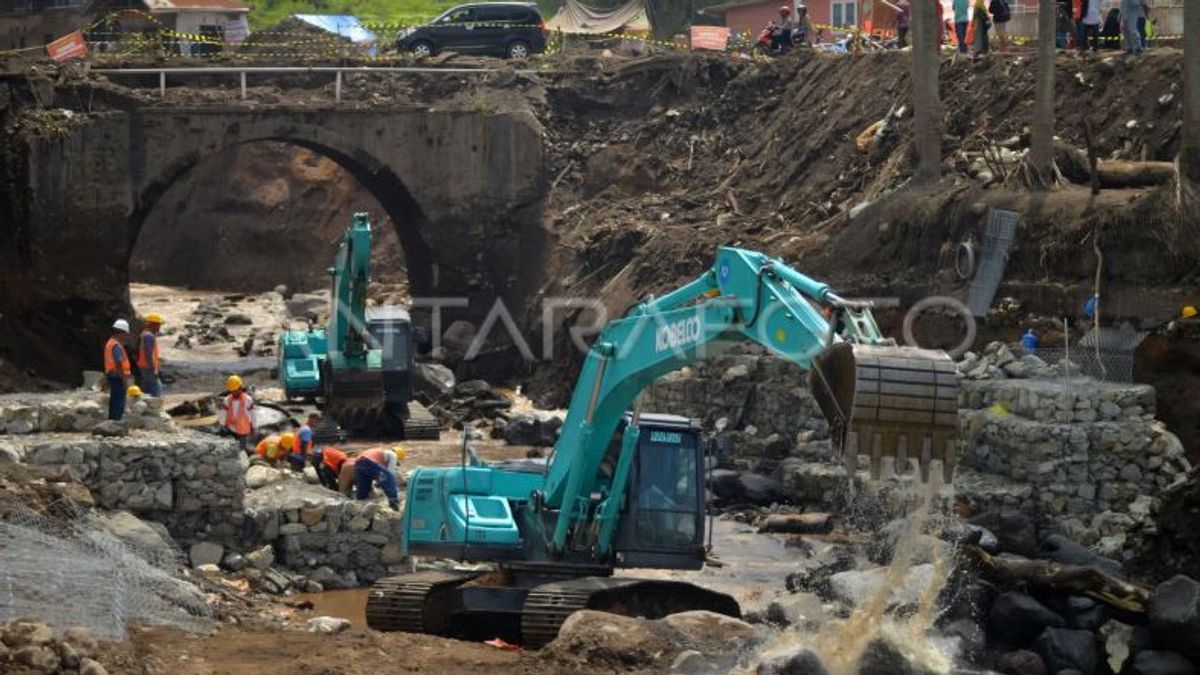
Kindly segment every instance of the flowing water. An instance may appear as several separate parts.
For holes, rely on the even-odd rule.
[[[795,626],[786,630],[760,652],[761,661],[800,648],[809,648],[819,656],[833,675],[853,675],[866,648],[877,639],[885,639],[898,649],[909,661],[936,673],[949,673],[953,664],[953,656],[945,641],[930,639],[930,631],[936,618],[936,601],[951,571],[952,560],[948,560],[937,537],[939,528],[939,506],[946,495],[939,480],[931,472],[931,479],[927,484],[911,483],[915,505],[906,516],[906,526],[896,542],[892,560],[885,570],[883,583],[846,618],[826,620],[814,634]],[[934,569],[927,587],[919,594],[916,611],[901,618],[887,613],[894,590],[903,586],[910,570],[919,558],[930,560]]]

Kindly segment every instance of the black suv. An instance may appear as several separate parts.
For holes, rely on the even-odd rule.
[[[409,51],[418,56],[429,56],[445,50],[468,54],[491,54],[517,59],[543,52],[546,46],[545,23],[535,4],[520,2],[490,2],[459,5],[445,12],[428,24],[399,33],[396,47],[401,51]]]

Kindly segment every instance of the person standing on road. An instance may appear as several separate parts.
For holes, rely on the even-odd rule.
[[[911,10],[911,6],[909,0],[898,0],[897,5],[897,12],[895,22],[898,40],[897,44],[898,48],[902,49],[908,46],[907,37],[910,28]]]
[[[112,326],[112,334],[105,344],[103,354],[106,382],[109,389],[108,420],[119,421],[123,419],[126,403],[126,394],[131,376],[131,364],[125,343],[129,337],[129,323],[123,319],[117,319]]]
[[[970,4],[969,0],[953,0],[954,19],[955,37],[957,45],[957,50],[959,54],[967,54],[967,36],[970,13]]]
[[[236,375],[230,375],[226,381],[226,388],[229,393],[222,402],[221,409],[223,417],[221,434],[234,436],[243,450],[249,454],[255,429],[254,418],[254,403],[252,398],[245,390],[242,379]]]
[[[988,32],[991,27],[991,23],[986,5],[985,0],[975,0],[973,8],[975,57],[986,55],[989,51],[989,45]]]
[[[1125,48],[1128,53],[1139,54],[1144,50],[1143,35],[1146,17],[1146,0],[1121,0],[1120,7],[1120,15],[1121,27],[1125,43]]]
[[[1098,52],[1100,45],[1100,27],[1102,22],[1101,13],[1101,0],[1082,0],[1081,9],[1081,22],[1082,28],[1078,37],[1078,47],[1080,55],[1085,53],[1090,42],[1093,53]]]
[[[1007,23],[1011,20],[1011,11],[1008,0],[990,0],[988,8],[995,26],[997,51],[1002,52],[1008,51]]]
[[[147,395],[157,397],[162,396],[162,386],[160,376],[160,359],[158,337],[163,321],[162,316],[156,313],[150,313],[146,318],[144,327],[139,339],[139,347],[137,360],[140,376],[139,381],[141,390]]]

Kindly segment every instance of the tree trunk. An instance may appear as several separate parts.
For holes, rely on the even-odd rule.
[[[1030,159],[1037,179],[1047,186],[1052,182],[1052,170],[1054,157],[1053,138],[1055,119],[1054,97],[1056,48],[1055,44],[1056,0],[1040,0],[1038,18],[1037,37],[1038,41],[1034,117],[1031,124],[1031,136]]]
[[[940,64],[940,50],[935,4],[938,0],[912,0],[913,71],[912,76],[913,90],[915,147],[917,156],[917,167],[913,181],[918,184],[934,183],[940,178],[941,148],[940,102],[938,88],[938,72]]]
[[[1183,69],[1184,90],[1183,113],[1183,126],[1181,132],[1181,147],[1178,159],[1178,204],[1184,230],[1182,234],[1185,241],[1194,242],[1196,236],[1200,236],[1200,0],[1190,0],[1183,3],[1184,23],[1183,38],[1184,46]]]

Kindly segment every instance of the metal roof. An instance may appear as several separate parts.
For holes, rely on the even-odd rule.
[[[146,7],[152,12],[235,12],[244,13],[249,11],[249,7],[237,0],[143,0]]]

